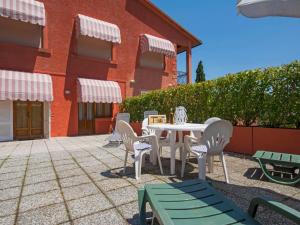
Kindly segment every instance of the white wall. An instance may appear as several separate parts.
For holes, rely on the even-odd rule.
[[[11,101],[0,101],[0,141],[4,141],[13,140],[13,102]]]

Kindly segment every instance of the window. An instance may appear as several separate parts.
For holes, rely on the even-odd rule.
[[[77,54],[79,55],[91,57],[100,59],[111,60],[112,58],[112,43],[107,41],[105,41],[98,39],[80,35],[77,39]]]
[[[43,27],[38,25],[11,19],[0,17],[0,42],[12,43],[38,48],[42,48],[42,37]]]
[[[143,68],[144,67],[159,69],[164,69],[164,55],[159,53],[151,52],[145,52],[141,54],[140,60],[140,64]]]
[[[103,118],[112,117],[112,103],[96,103],[96,117]]]

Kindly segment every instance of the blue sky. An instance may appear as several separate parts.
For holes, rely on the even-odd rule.
[[[195,76],[195,71],[199,60],[203,61],[207,79],[213,79],[226,74],[254,68],[273,66],[284,64],[300,58],[300,18],[267,17],[263,18],[255,19],[248,18],[238,14],[235,5],[237,0],[154,0],[150,0],[157,6],[181,25],[197,37],[203,41],[203,45],[193,49],[193,81]],[[178,70],[185,71],[185,54],[178,55]]]

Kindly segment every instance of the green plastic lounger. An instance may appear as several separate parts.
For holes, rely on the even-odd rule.
[[[243,225],[255,225],[259,224],[254,218],[259,205],[262,205],[294,221],[298,224],[300,223],[300,212],[297,211],[281,203],[265,198],[254,198],[251,202],[247,213],[243,211],[230,200],[224,197],[224,195],[217,191],[208,183],[202,180],[191,180],[180,183],[166,184],[148,184],[138,190],[139,210],[140,225],[146,225],[146,203],[148,202],[152,209],[155,220],[154,224],[158,223],[162,225],[223,225],[228,224]]]
[[[268,179],[274,182],[282,184],[293,185],[297,184],[300,180],[300,155],[293,154],[281,153],[266,151],[261,150],[256,152],[253,156],[258,162],[263,172]],[[271,171],[267,167],[267,163],[273,167]]]

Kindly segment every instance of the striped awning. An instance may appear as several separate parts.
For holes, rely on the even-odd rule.
[[[78,78],[78,83],[77,87],[78,93],[78,102],[86,102],[107,103],[121,103],[122,101],[121,91],[120,87],[118,83],[113,81],[107,81],[90,79]]]
[[[33,0],[0,0],[0,16],[16,20],[19,20],[24,22],[28,22],[33,24],[37,24],[41,26],[45,26],[45,11],[44,4],[41,2]]]
[[[46,101],[48,102],[53,101],[53,96],[52,81],[51,76],[45,74],[33,73],[20,72],[16,71],[0,70],[0,100],[6,100],[39,101],[43,102]]]
[[[78,15],[77,20],[76,25],[77,23],[77,35],[90,36],[88,37],[96,38],[107,41],[115,43],[121,43],[121,36],[119,27],[117,25],[100,20],[83,15],[79,14]]]
[[[176,53],[174,45],[168,40],[157,37],[147,34],[143,34],[142,36],[141,34],[140,41],[141,51],[142,53],[147,52],[154,52],[162,54],[173,57],[176,56]]]

